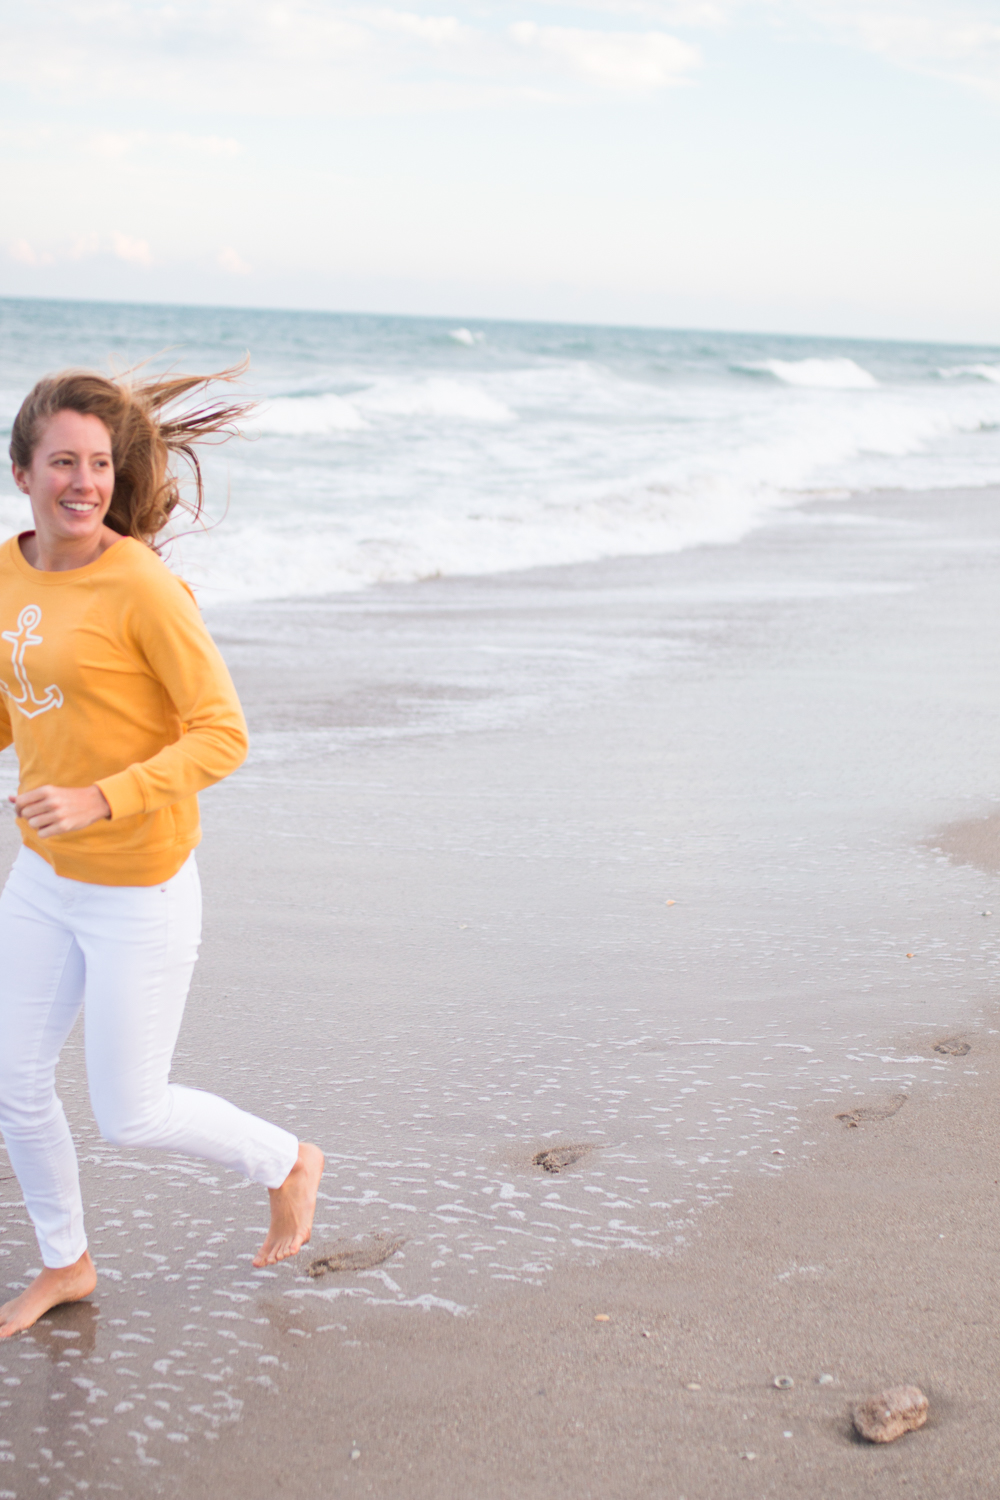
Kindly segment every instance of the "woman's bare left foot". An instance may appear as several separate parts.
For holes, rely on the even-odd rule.
[[[86,1250],[78,1261],[66,1267],[55,1269],[46,1268],[16,1297],[0,1307],[0,1339],[9,1337],[30,1327],[50,1309],[68,1302],[83,1300],[94,1291],[97,1281],[96,1270],[89,1254]]]
[[[269,1231],[263,1246],[253,1261],[254,1267],[261,1268],[295,1255],[310,1238],[318,1188],[325,1165],[322,1152],[314,1144],[300,1143],[297,1162],[282,1185],[276,1189],[269,1189],[271,1220]]]

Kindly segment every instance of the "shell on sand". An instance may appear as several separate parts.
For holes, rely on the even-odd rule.
[[[908,1432],[922,1426],[927,1420],[929,1404],[927,1397],[915,1386],[903,1386],[888,1389],[866,1399],[855,1406],[852,1413],[854,1426],[862,1437],[873,1443],[890,1443]]]

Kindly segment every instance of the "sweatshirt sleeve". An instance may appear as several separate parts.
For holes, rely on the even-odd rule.
[[[0,692],[0,751],[9,747],[13,741],[13,736],[11,720],[4,693]]]
[[[249,743],[245,721],[230,674],[204,623],[189,588],[165,569],[130,620],[130,632],[151,673],[158,679],[184,725],[179,739],[149,758],[97,782],[110,807],[112,820],[155,811],[191,796],[231,774],[244,761]]]

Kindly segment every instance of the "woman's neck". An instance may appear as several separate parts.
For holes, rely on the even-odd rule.
[[[24,533],[18,538],[21,553],[30,566],[41,571],[69,571],[81,568],[96,560],[121,539],[120,535],[103,524],[99,532],[91,537],[67,539],[63,538],[46,538],[36,531]]]

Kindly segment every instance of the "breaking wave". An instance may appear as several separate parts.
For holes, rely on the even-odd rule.
[[[262,407],[248,426],[248,431],[257,434],[289,436],[305,436],[360,431],[368,425],[356,405],[334,394],[276,398]]]
[[[300,436],[358,432],[368,427],[372,416],[451,418],[461,422],[496,423],[512,421],[516,414],[505,404],[492,397],[475,384],[451,379],[431,378],[419,381],[383,380],[345,395],[329,393],[316,395],[278,396],[266,403],[250,425],[250,430],[260,434]]]
[[[1000,364],[977,363],[941,369],[939,373],[944,379],[972,378],[1000,385]]]
[[[770,374],[786,385],[818,389],[851,390],[875,388],[880,384],[871,373],[848,357],[826,358],[808,357],[798,360],[767,359],[745,363],[736,367],[750,372]]]

